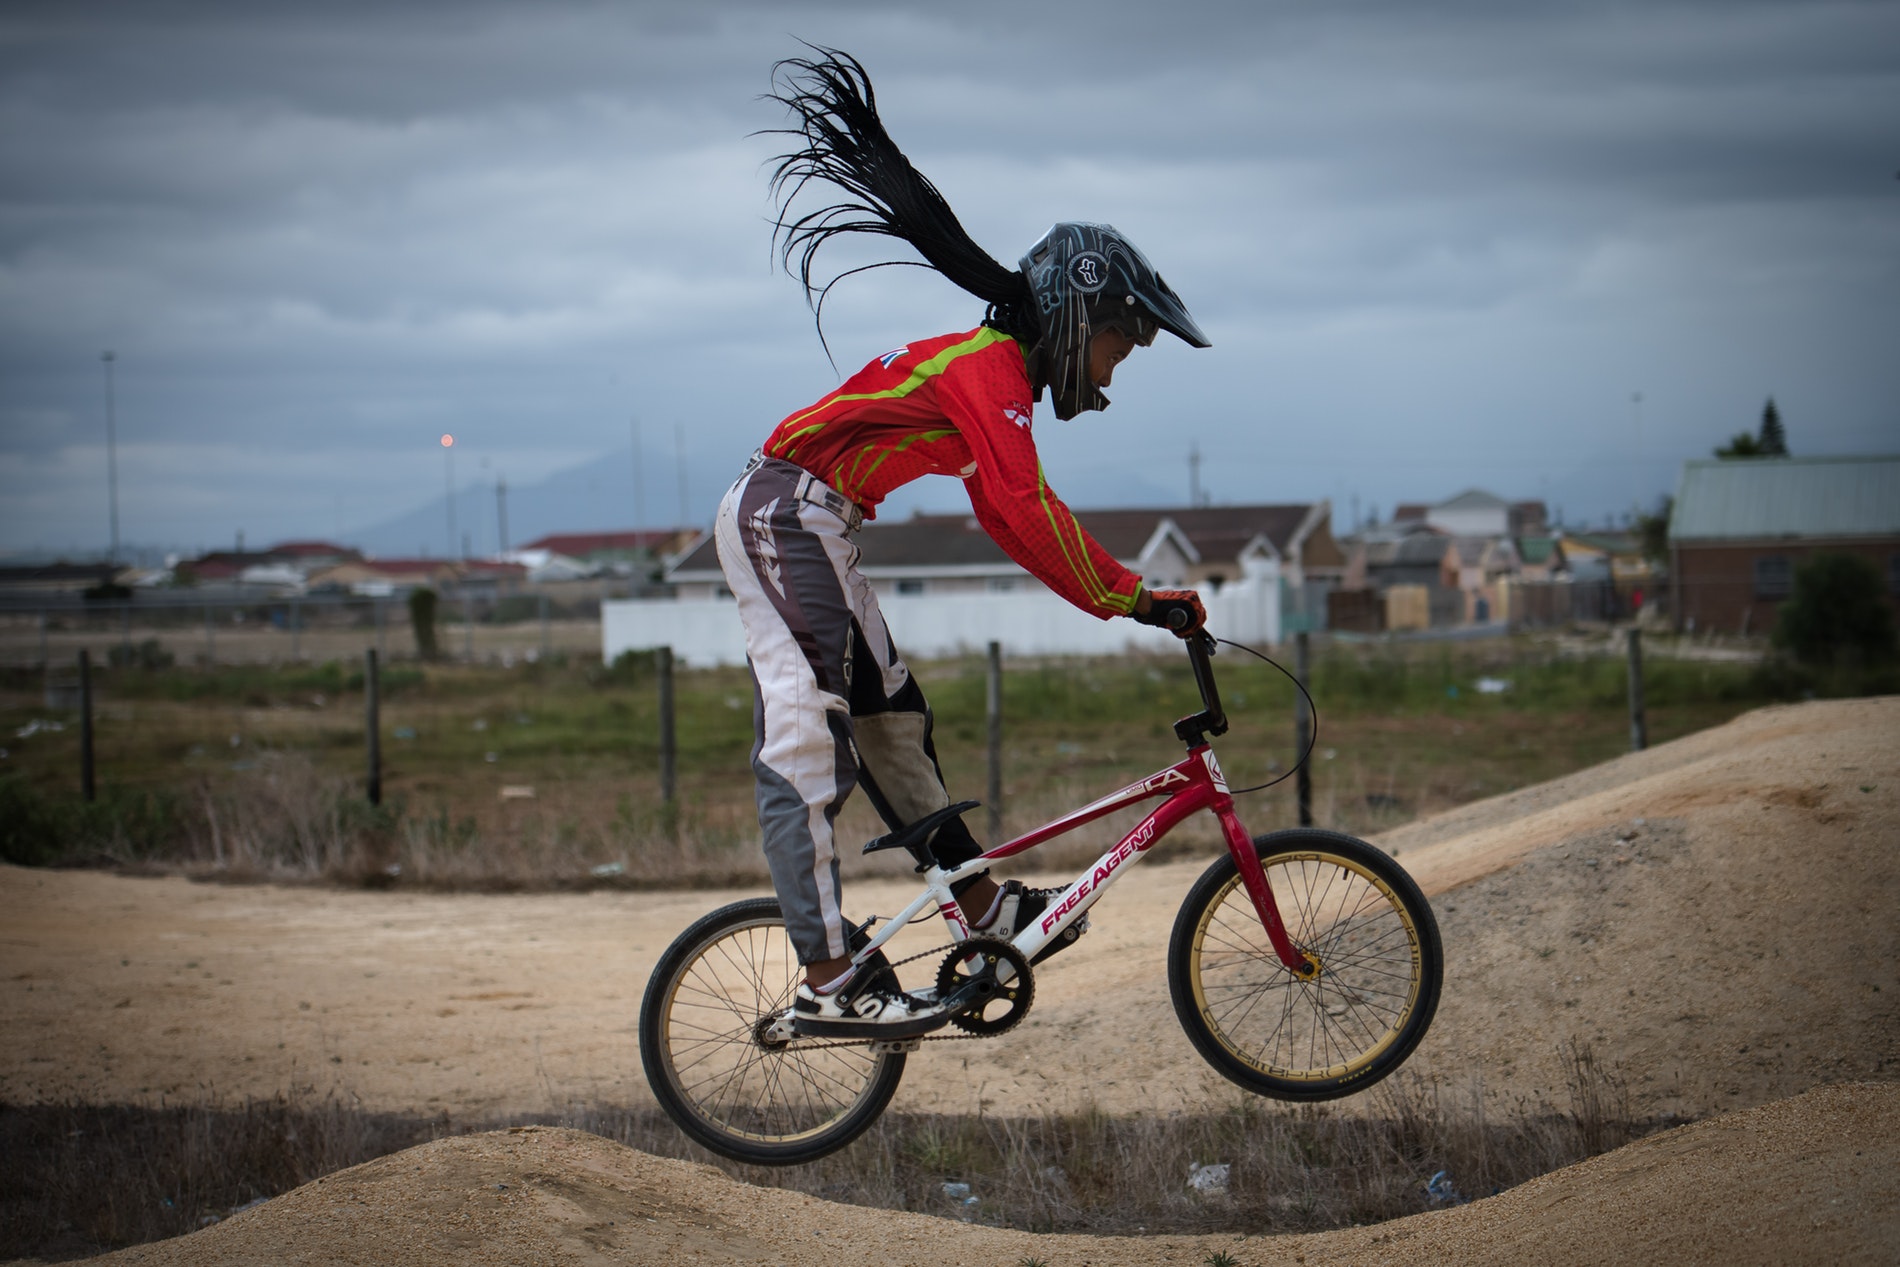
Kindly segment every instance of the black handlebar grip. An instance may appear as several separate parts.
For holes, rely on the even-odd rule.
[[[1175,608],[1166,614],[1166,625],[1170,630],[1179,631],[1186,629],[1192,618],[1190,613],[1183,608]]]

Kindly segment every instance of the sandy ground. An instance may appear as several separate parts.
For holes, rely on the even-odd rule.
[[[1558,1046],[1581,1040],[1630,1080],[1638,1113],[1694,1115],[1763,1103],[1825,1082],[1896,1076],[1900,1054],[1900,699],[1765,709],[1708,732],[1404,828],[1383,838],[1433,897],[1447,948],[1447,981],[1438,1019],[1410,1067],[1503,1101],[1551,1094],[1562,1085]],[[650,965],[680,928],[733,894],[443,895],[243,886],[0,868],[0,1100],[130,1102],[336,1090],[377,1109],[470,1115],[650,1102],[635,1050],[635,1013]],[[912,1060],[896,1107],[961,1111],[988,1104],[1132,1111],[1202,1105],[1225,1091],[1182,1037],[1166,996],[1164,949],[1177,904],[1203,863],[1146,864],[1098,905],[1092,932],[1039,975],[1035,1011],[999,1040],[934,1042]],[[850,885],[851,909],[893,912],[909,893],[893,882]],[[936,939],[922,927],[906,935],[919,950]]]
[[[1067,1263],[1198,1262],[1220,1247],[1243,1261],[1623,1261],[1900,1261],[1895,1195],[1900,1049],[1900,699],[1768,708],[1711,731],[1427,821],[1382,838],[1434,898],[1448,951],[1440,1018],[1409,1068],[1505,1103],[1561,1094],[1560,1044],[1585,1043],[1627,1079],[1638,1115],[1735,1113],[1659,1136],[1472,1206],[1369,1229],[1230,1246],[1218,1240],[1034,1238],[736,1188],[712,1172],[632,1154],[590,1137],[544,1130],[446,1141],[333,1177],[196,1236],[120,1256],[147,1262],[296,1261],[294,1245],[325,1261],[473,1261],[477,1244],[496,1261],[810,1261],[886,1257],[897,1263],[941,1258],[943,1236],[970,1237],[957,1256]],[[649,965],[679,928],[732,894],[453,896],[245,887],[0,868],[0,1099],[126,1101],[266,1095],[301,1086],[359,1097],[366,1107],[456,1115],[648,1102],[634,1046],[634,1014]],[[1035,1012],[1001,1040],[931,1044],[911,1064],[896,1107],[966,1111],[980,1104],[1152,1111],[1231,1099],[1181,1037],[1165,995],[1163,951],[1176,905],[1202,864],[1149,864],[1097,906],[1096,930],[1039,976]],[[848,889],[852,910],[895,910],[902,887],[868,882]]]
[[[1028,1233],[959,1224],[928,1216],[835,1205],[802,1195],[744,1186],[707,1167],[655,1158],[580,1132],[535,1128],[439,1141],[330,1176],[191,1236],[123,1251],[92,1262],[184,1267],[242,1264],[777,1264],[812,1267],[859,1263],[930,1267],[946,1262],[1045,1263],[1052,1267],[1144,1267],[1159,1263],[1203,1264],[1219,1251],[1238,1264],[1515,1264],[1891,1263],[1900,1244],[1900,1083],[1862,1084],[1817,1089],[1798,1098],[1666,1132],[1471,1205],[1330,1233],[1262,1238],[1232,1236],[1109,1238]]]

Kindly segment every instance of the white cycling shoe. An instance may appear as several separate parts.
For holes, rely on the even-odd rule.
[[[945,1026],[950,1018],[938,1008],[872,976],[863,986],[854,979],[834,992],[821,993],[802,981],[797,989],[792,1010],[795,1031],[799,1036],[886,1039],[913,1037]]]

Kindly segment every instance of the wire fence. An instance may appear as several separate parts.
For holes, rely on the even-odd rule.
[[[177,664],[203,666],[316,662],[356,657],[373,648],[385,662],[421,657],[406,601],[400,597],[316,595],[261,599],[141,594],[132,600],[0,601],[0,667],[18,669],[71,664],[83,648],[101,665],[156,668]],[[530,595],[498,599],[447,593],[438,605],[435,624],[437,659],[506,664],[558,654],[600,654],[601,634],[597,605],[566,607],[547,598]]]

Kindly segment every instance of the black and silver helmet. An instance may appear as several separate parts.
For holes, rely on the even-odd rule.
[[[1163,328],[1198,349],[1212,346],[1180,300],[1141,253],[1110,225],[1086,222],[1057,223],[1021,258],[1020,269],[1030,288],[1039,335],[1031,360],[1031,374],[1038,391],[1047,384],[1058,419],[1067,420],[1084,411],[1104,409],[1110,402],[1091,381],[1088,370],[1088,343],[1092,332],[1109,326],[1120,330],[1142,346],[1150,345]]]

